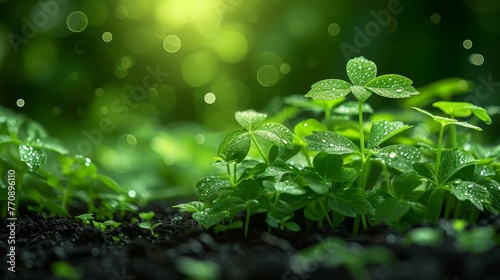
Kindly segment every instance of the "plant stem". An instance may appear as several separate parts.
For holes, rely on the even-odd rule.
[[[237,182],[237,164],[235,161],[234,165],[233,170],[234,168],[233,172],[233,176],[234,176],[233,180],[233,184],[236,184]]]
[[[364,230],[368,229],[367,228],[367,224],[365,216],[365,214],[361,214],[361,220],[363,227]]]
[[[360,100],[358,104],[359,106],[358,111],[359,111],[358,115],[359,119],[359,129],[360,145],[360,149],[362,161],[364,164],[365,160],[365,155],[364,136],[364,131],[363,126],[364,128],[363,115],[363,104]]]
[[[248,235],[249,222],[250,218],[250,211],[247,207],[246,219],[245,226],[245,234],[244,232],[245,239]]]
[[[390,180],[390,179],[387,167],[384,162],[383,164],[382,162],[384,176],[385,178],[387,191],[394,191],[391,189]]]
[[[438,141],[437,150],[437,155],[435,169],[435,175],[438,176],[439,176],[440,163],[441,159],[442,145],[444,133],[444,128],[445,128],[444,124],[441,123],[441,127]]]
[[[356,236],[358,234],[359,230],[360,219],[360,215],[356,215],[353,227],[353,235]]]
[[[270,164],[268,159],[265,155],[262,149],[258,143],[256,139],[254,134],[252,133],[251,132],[251,137],[253,142],[258,150],[258,151],[263,159],[264,159],[265,163],[268,165]]]
[[[450,133],[452,149],[457,149],[457,140],[456,127],[455,125],[451,125],[450,129]],[[451,114],[451,118],[454,118],[453,114],[452,116]]]
[[[229,163],[226,165],[227,173],[231,186],[234,186],[234,183],[232,179],[231,172],[230,168]]]
[[[333,230],[334,226],[333,223],[328,214],[328,212],[327,212],[322,200],[318,200],[323,212],[324,213],[328,223],[331,227]]]

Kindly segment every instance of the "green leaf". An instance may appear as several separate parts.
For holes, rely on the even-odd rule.
[[[473,129],[478,131],[482,131],[483,130],[479,127],[475,126],[465,122],[459,122],[458,120],[454,119],[437,116],[434,115],[422,109],[415,107],[411,107],[414,109],[433,118],[434,121],[441,124],[441,126],[451,125],[450,124],[462,126],[464,127]]]
[[[374,122],[371,128],[370,133],[368,140],[367,148],[372,149],[378,146],[392,137],[412,127],[408,125],[406,125],[399,121],[390,122],[386,120],[379,120]]]
[[[292,195],[301,195],[305,193],[306,191],[295,182],[291,180],[287,180],[276,182],[266,180],[263,183],[265,187],[276,192],[285,193]]]
[[[180,204],[173,206],[173,208],[177,208],[181,209],[181,211],[190,213],[199,212],[203,210],[204,208],[204,203],[202,202],[196,201],[192,201],[192,202]]]
[[[235,118],[236,120],[241,126],[249,131],[253,131],[267,116],[266,114],[260,113],[253,110],[248,110],[244,111],[239,111],[235,113]]]
[[[223,188],[231,186],[230,185],[230,183],[228,179],[215,176],[210,176],[212,177],[206,177],[199,181],[196,185],[196,191],[198,195],[200,200],[204,200],[217,194],[217,192]]]
[[[101,182],[105,186],[117,193],[122,193],[123,191],[115,180],[107,176],[100,174],[99,174],[94,178]]]
[[[404,76],[393,74],[388,74],[377,77],[373,79],[365,85],[366,88],[381,96],[389,98],[402,98],[409,97],[420,93],[412,86],[412,81]]]
[[[460,183],[452,185],[452,189],[453,193],[458,200],[463,201],[468,200],[474,204],[479,210],[484,211],[484,204],[491,204],[488,190],[484,187],[474,182],[466,181],[461,181]]]
[[[211,208],[207,208],[200,212],[197,212],[192,214],[192,218],[198,222],[200,224],[206,229],[207,229],[220,222],[225,219],[225,218],[227,214],[223,211],[215,211],[215,210]]]
[[[311,135],[304,137],[304,140],[309,143],[309,150],[320,151],[332,154],[345,154],[360,153],[358,148],[352,141],[341,135],[334,132],[328,131],[324,131],[320,132],[315,132]]]
[[[312,221],[318,222],[323,221],[323,220],[325,217],[325,215],[318,201],[307,205],[304,210],[304,216],[308,219]]]
[[[352,92],[358,101],[364,103],[373,93],[362,86],[352,86],[351,89]]]
[[[310,135],[315,131],[328,131],[328,128],[317,120],[315,119],[309,119],[302,121],[295,125],[294,130],[295,135],[300,139],[301,139],[306,136]],[[302,145],[303,140],[299,140],[302,142],[300,144]]]
[[[357,188],[353,189],[345,189],[332,195],[328,197],[328,207],[332,210],[336,211],[346,216],[354,217],[358,214],[364,214],[373,210],[372,206],[370,204],[367,199],[368,196],[366,192],[360,189]]]
[[[329,154],[324,152],[320,152],[314,157],[313,161],[313,165],[317,172],[320,177],[325,181],[332,181],[340,172],[342,168],[343,164],[343,160],[341,156]]]
[[[435,103],[434,101],[433,106],[438,108],[442,110],[446,114],[455,117],[469,117],[472,113],[478,118],[483,121],[487,124],[491,124],[492,120],[491,119],[484,108],[477,106],[471,103],[465,102],[452,102],[440,101]]]
[[[285,228],[291,231],[295,232],[299,232],[300,230],[300,226],[296,223],[292,221],[290,221],[285,223]]]
[[[474,158],[469,154],[465,153],[460,150],[451,150],[444,154],[441,163],[441,167],[439,171],[438,178],[439,183],[442,185],[447,182],[453,175],[463,168],[470,165],[475,164]]]
[[[30,142],[30,145],[35,148],[54,151],[62,155],[65,155],[69,153],[69,150],[64,146],[60,140],[53,138],[46,138],[42,139],[37,139],[34,141]]]
[[[379,224],[382,223],[391,224],[397,221],[410,209],[410,205],[405,201],[395,198],[387,198],[377,207],[375,217],[375,223]]]
[[[336,113],[342,115],[357,116],[359,113],[359,106],[358,102],[354,101],[349,101],[340,105],[333,110]],[[363,113],[372,113],[374,112],[372,107],[367,103],[363,103],[362,106]]]
[[[491,180],[489,180],[481,183],[487,189],[490,194],[491,204],[491,206],[487,206],[490,211],[491,212],[496,213],[500,213],[500,185],[497,181]]]
[[[240,219],[239,221],[236,221],[228,225],[222,224],[217,225],[213,228],[215,232],[221,232],[226,231],[232,229],[238,229],[243,228],[243,223]]]
[[[326,79],[328,80],[323,80],[316,83],[312,85],[311,89],[305,96],[315,99],[324,100],[328,100],[341,98],[347,95],[351,90],[351,84],[345,81],[337,79]]]
[[[98,173],[97,168],[94,163],[92,163],[90,159],[85,157],[81,155],[70,156],[72,157],[64,156],[60,158],[62,170],[63,175],[68,176],[70,185],[80,187],[87,187],[94,182],[97,177]],[[108,181],[102,177],[99,177],[100,181],[107,186]],[[112,185],[110,188],[116,190]]]
[[[437,184],[437,179],[434,173],[431,168],[429,168],[426,164],[418,162],[414,162],[413,165],[414,170],[421,176],[427,179],[431,182]]]
[[[236,186],[235,194],[244,201],[248,201],[250,200],[259,198],[261,195],[261,188],[256,182],[251,179],[240,181]]]
[[[292,132],[285,126],[281,124],[277,123],[266,123],[259,126],[254,132],[255,135],[259,135],[267,141],[271,143],[276,146],[289,149],[293,149],[293,144],[292,144],[294,136]]]
[[[413,170],[413,163],[419,160],[421,156],[420,151],[416,148],[412,146],[401,144],[397,144],[393,145],[390,145],[374,151],[375,154],[382,160],[384,164],[401,172],[409,172]]]
[[[148,211],[150,212],[145,212],[139,213],[139,217],[144,220],[148,221],[152,219],[155,215],[156,214],[152,211]]]
[[[444,189],[435,187],[431,188],[422,194],[418,200],[422,204],[427,207],[428,213],[428,220],[433,223],[437,222],[441,212],[441,206],[442,208]]]
[[[326,182],[321,178],[320,178],[318,174],[314,173],[307,173],[303,178],[311,190],[318,194],[325,194],[329,191],[332,186],[332,182]]]
[[[349,60],[346,66],[347,75],[352,83],[356,86],[363,86],[376,77],[377,71],[377,67],[375,63],[361,56],[362,57],[357,57]]]
[[[403,199],[416,188],[421,185],[421,182],[417,173],[415,172],[408,172],[399,175],[392,180],[392,187],[394,190],[397,198]]]
[[[250,149],[251,145],[251,136],[249,132],[245,130],[236,130],[227,135],[222,141],[217,152],[218,156],[226,162],[231,162],[233,161],[238,163],[243,161],[247,155]]]
[[[45,164],[47,159],[47,157],[46,153],[42,150],[37,149],[30,146],[24,145],[20,145],[19,148],[20,159],[27,165],[29,170],[32,172],[36,171],[40,166]]]

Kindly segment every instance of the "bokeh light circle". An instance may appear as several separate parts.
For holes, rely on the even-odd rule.
[[[180,50],[181,46],[181,41],[179,37],[175,35],[169,35],[164,39],[163,43],[163,47],[166,51],[170,53],[174,53]]]
[[[204,101],[208,104],[212,104],[216,101],[216,97],[214,93],[208,92],[210,93],[205,94],[204,99]]]
[[[333,36],[335,36],[339,34],[341,29],[340,30],[340,25],[336,23],[331,23],[328,27],[328,33]]]
[[[131,134],[124,134],[119,138],[118,143],[118,147],[123,151],[127,152],[131,152],[136,149],[137,145],[137,140],[135,136]]]
[[[68,15],[68,16],[66,21],[68,29],[76,34],[85,30],[88,24],[88,19],[86,15],[83,12],[79,11],[75,11]]]
[[[111,32],[104,32],[102,35],[102,40],[105,42],[110,42],[113,38],[113,36]]]
[[[262,86],[269,87],[273,86],[278,81],[279,75],[279,74],[276,68],[270,65],[265,65],[260,68],[257,73],[257,79],[258,81]]]

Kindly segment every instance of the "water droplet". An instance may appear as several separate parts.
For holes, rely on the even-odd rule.
[[[394,158],[398,155],[397,154],[396,152],[391,152],[389,156],[389,157],[393,159]]]
[[[460,179],[458,179],[454,181],[454,184],[458,184],[462,183],[462,180]]]

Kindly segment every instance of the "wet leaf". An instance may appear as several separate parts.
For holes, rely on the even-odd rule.
[[[336,211],[346,216],[354,217],[358,214],[364,214],[374,210],[370,204],[367,199],[368,197],[367,193],[360,189],[356,188],[354,189],[345,189],[332,195],[328,197],[328,207],[332,210]]]
[[[380,223],[391,224],[399,220],[410,208],[409,202],[395,198],[387,198],[377,207],[375,215],[375,223],[380,224]]]
[[[357,57],[349,60],[346,66],[347,75],[352,83],[356,86],[363,86],[376,77],[377,71],[377,67],[375,63],[361,56],[362,57]]]
[[[363,103],[374,93],[361,86],[352,86],[351,89],[352,92],[358,101]]]
[[[299,138],[301,139],[306,136],[310,135],[315,131],[327,131],[328,129],[326,126],[315,119],[309,119],[302,121],[295,125],[294,130],[295,135]]]
[[[444,154],[439,171],[438,180],[441,185],[447,182],[450,178],[452,176],[460,170],[465,167],[476,163],[474,159],[470,154],[465,153],[460,150],[451,150]]]
[[[249,179],[239,182],[236,186],[235,194],[244,201],[248,201],[250,200],[259,198],[262,194],[261,191],[261,187],[254,181],[250,179]]]
[[[377,77],[373,79],[365,85],[366,88],[381,96],[389,98],[402,98],[409,97],[420,93],[412,86],[412,81],[404,76],[393,74],[388,74]]]
[[[248,110],[244,111],[239,111],[235,113],[235,118],[237,121],[241,126],[249,131],[253,131],[267,116],[266,114],[260,113],[253,110]]]
[[[441,126],[451,125],[450,124],[462,126],[464,127],[473,129],[478,131],[482,131],[482,129],[481,128],[465,122],[459,122],[459,121],[455,119],[436,116],[422,109],[415,107],[411,107],[414,109],[433,118],[434,121],[441,124]]]
[[[325,131],[321,132],[315,132],[311,135],[304,137],[304,140],[309,143],[309,150],[320,151],[332,154],[344,154],[359,153],[359,149],[352,141],[341,135],[337,133],[329,131]]]
[[[64,146],[60,140],[53,138],[46,138],[42,139],[37,139],[34,141],[30,141],[30,145],[34,147],[35,148],[49,150],[54,151],[62,155],[65,155],[69,153],[69,150]]]
[[[223,188],[231,186],[230,185],[230,183],[228,179],[215,176],[210,176],[212,177],[206,177],[199,181],[196,185],[196,191],[198,195],[200,200],[204,200],[215,195],[220,190]]]
[[[208,208],[204,210],[199,212],[197,212],[192,214],[192,218],[198,222],[200,224],[206,229],[207,229],[220,222],[225,219],[226,215],[227,215],[225,212],[221,211],[216,211],[212,208]]]
[[[422,194],[418,200],[422,204],[427,207],[428,213],[427,217],[430,222],[435,223],[437,222],[440,214],[443,201],[443,196],[444,192],[443,188],[433,187],[435,188],[431,188]]]
[[[311,89],[305,96],[315,99],[324,100],[328,100],[341,98],[347,95],[351,90],[351,84],[345,81],[337,79],[328,79],[317,82],[313,84]]]
[[[238,163],[243,161],[247,155],[250,149],[251,145],[251,136],[249,132],[245,130],[236,130],[227,135],[222,141],[217,152],[218,156],[226,162],[233,162],[233,161]]]
[[[338,114],[345,115],[353,115],[357,116],[359,113],[359,106],[358,102],[354,101],[349,101],[340,105],[334,109],[334,112]],[[372,107],[367,103],[363,103],[362,106],[363,113],[372,113],[374,112]]]
[[[198,212],[202,211],[204,208],[204,203],[202,202],[196,201],[192,201],[192,202],[180,204],[173,206],[173,208],[178,208],[182,211],[191,213]]]
[[[286,180],[277,182],[269,181],[265,181],[263,182],[264,186],[268,189],[273,190],[276,192],[285,193],[292,195],[301,195],[305,193],[306,191],[295,182],[291,180]]]
[[[486,181],[481,183],[487,190],[490,194],[491,204],[490,206],[486,205],[492,213],[493,212],[499,213],[500,211],[500,185],[497,181],[491,180]]]
[[[392,137],[412,127],[407,125],[406,125],[399,121],[390,122],[386,120],[379,120],[374,122],[371,128],[369,137],[368,139],[367,148],[372,149],[378,146]]]
[[[480,210],[483,211],[484,209],[484,204],[491,204],[491,201],[489,197],[489,194],[486,188],[474,182],[466,181],[460,181],[460,183],[452,185],[452,191],[456,198],[461,201],[469,200],[474,205]]]
[[[293,149],[293,146],[292,142],[294,137],[292,132],[285,126],[281,124],[277,123],[267,123],[259,126],[254,132],[255,135],[258,135],[274,145],[280,147],[289,149]]]
[[[377,149],[375,154],[382,160],[384,164],[401,172],[409,172],[413,170],[413,164],[420,159],[421,155],[419,150],[412,146],[401,144],[396,144]]]
[[[41,149],[37,149],[33,147],[25,145],[20,145],[19,148],[20,159],[26,164],[29,170],[29,171],[33,172],[37,170],[40,166],[45,164],[47,159],[47,157],[46,153],[42,150]]]
[[[426,164],[418,162],[414,162],[413,165],[414,170],[421,176],[428,179],[429,181],[434,183],[437,184],[437,179],[434,173],[431,168],[429,168]]]

